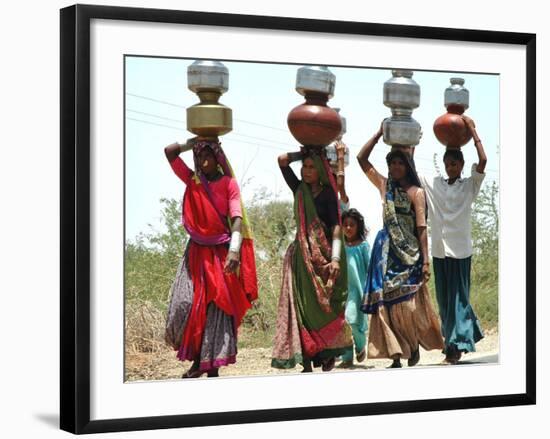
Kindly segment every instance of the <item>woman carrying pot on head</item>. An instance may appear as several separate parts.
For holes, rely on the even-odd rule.
[[[295,241],[289,246],[284,258],[283,278],[277,316],[277,325],[272,360],[272,368],[293,368],[300,362],[303,366],[303,372],[312,372],[312,368],[321,366],[323,371],[330,371],[334,366],[336,357],[351,352],[353,348],[350,326],[346,323],[344,314],[347,296],[347,267],[345,253],[342,248],[342,233],[336,186],[325,153],[311,148],[305,148],[299,152],[284,154],[278,158],[279,165],[286,182],[294,195],[294,213],[297,229]],[[297,178],[290,166],[290,162],[302,160],[301,180]]]
[[[427,211],[424,191],[421,187],[408,147],[394,147],[386,157],[388,168],[388,178],[381,175],[369,160],[370,154],[383,133],[381,124],[379,131],[363,146],[357,157],[364,172],[379,191],[383,202],[383,229],[378,232],[372,250],[362,311],[372,314],[369,331],[368,358],[388,358],[393,360],[392,368],[401,367],[401,359],[408,359],[408,366],[415,366],[420,358],[419,346],[427,350],[444,348],[439,321],[430,300],[427,285],[430,276],[427,234]]]
[[[174,172],[186,185],[182,209],[182,224],[190,236],[172,288],[166,326],[165,340],[177,351],[177,358],[182,361],[188,360],[193,362],[191,367],[184,373],[183,378],[197,378],[206,373],[208,377],[218,376],[218,368],[236,362],[237,348],[237,331],[243,317],[257,296],[257,283],[253,244],[239,189],[231,168],[219,142],[193,137],[185,145],[171,144],[165,148],[165,154]],[[179,156],[182,151],[192,150],[195,170],[191,170]]]

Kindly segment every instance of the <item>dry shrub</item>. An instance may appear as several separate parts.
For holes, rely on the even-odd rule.
[[[167,346],[164,340],[165,325],[166,315],[149,301],[133,300],[127,302],[126,307],[125,333],[126,341],[126,349],[127,353],[155,353],[166,349]]]

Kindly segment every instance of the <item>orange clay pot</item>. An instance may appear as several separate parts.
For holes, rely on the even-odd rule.
[[[461,116],[464,112],[464,107],[460,105],[449,105],[446,113],[435,120],[433,127],[434,133],[439,142],[448,148],[460,148],[470,141],[472,136],[466,124]]]
[[[327,106],[328,96],[323,94],[311,93],[306,93],[306,102],[294,108],[289,114],[287,120],[289,129],[296,140],[301,144],[305,146],[314,146],[323,147],[332,143],[339,135],[342,129],[342,123],[339,114],[333,109]]]

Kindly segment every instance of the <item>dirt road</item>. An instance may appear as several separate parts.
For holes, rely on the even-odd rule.
[[[154,353],[126,353],[126,379],[129,381],[179,379],[185,370],[190,366],[189,362],[182,363],[176,359],[175,352],[167,348]],[[271,348],[241,348],[238,354],[237,363],[220,369],[220,376],[236,376],[267,375],[297,373],[301,372],[301,366],[288,370],[275,369],[271,367]],[[485,333],[485,338],[476,345],[477,351],[463,356],[462,364],[468,364],[498,362],[498,354],[499,348],[498,333]],[[339,373],[354,370],[380,369],[388,366],[392,362],[388,360],[372,360],[368,359],[361,363],[357,364],[351,369],[341,369],[335,368],[331,373]],[[418,366],[427,366],[448,367],[450,366],[438,366],[445,356],[438,351],[431,351],[427,352],[421,349],[421,358]],[[320,369],[315,369],[314,373],[322,373]],[[406,368],[406,360],[402,363]]]

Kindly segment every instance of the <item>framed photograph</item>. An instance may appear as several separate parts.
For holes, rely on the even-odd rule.
[[[132,8],[76,5],[61,10],[61,429],[77,434],[535,404],[536,353],[535,284],[536,267],[535,106],[536,38],[534,34],[276,17]],[[406,265],[393,265],[399,249],[395,228],[411,227]],[[458,290],[450,306],[444,289],[448,262],[460,274],[447,283]],[[465,138],[456,143],[443,133],[445,124],[461,124]],[[395,129],[402,122],[415,129],[414,140],[394,140],[405,132]],[[376,287],[378,266],[383,266],[383,286]],[[473,195],[464,202],[454,189]],[[205,123],[207,111],[216,121]]]

